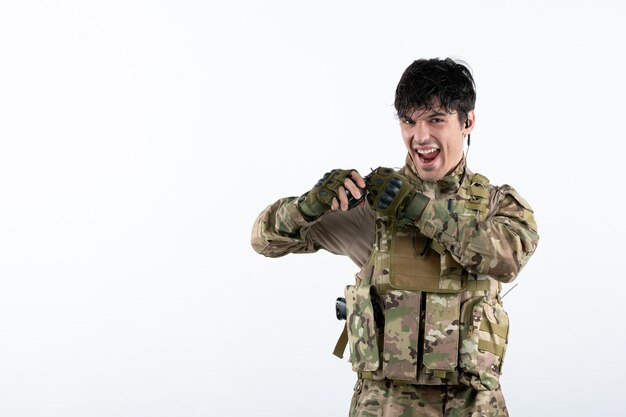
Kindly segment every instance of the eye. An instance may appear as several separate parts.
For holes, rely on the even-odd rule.
[[[407,125],[413,125],[415,122],[411,119],[407,117],[402,117],[401,120],[402,124]]]
[[[439,117],[435,117],[431,119],[430,118],[431,123],[443,123],[445,120],[443,118]]]

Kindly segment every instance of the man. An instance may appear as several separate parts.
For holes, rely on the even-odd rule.
[[[470,172],[464,156],[464,141],[468,142],[475,123],[474,105],[476,96],[473,78],[467,67],[450,59],[419,59],[406,68],[397,87],[395,102],[402,137],[408,152],[404,169],[379,168],[364,178],[355,170],[334,170],[326,174],[311,190],[299,197],[284,198],[266,208],[257,219],[252,232],[252,246],[257,252],[270,257],[324,250],[350,257],[360,268],[355,285],[348,285],[345,291],[346,331],[335,352],[340,357],[347,343],[350,348],[350,361],[358,376],[349,416],[508,416],[498,382],[508,339],[508,317],[501,303],[501,283],[513,281],[534,252],[539,238],[531,207],[509,185],[493,186],[484,176]]]

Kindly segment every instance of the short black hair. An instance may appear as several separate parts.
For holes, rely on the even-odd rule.
[[[431,59],[418,59],[406,68],[397,86],[394,104],[399,118],[407,117],[414,111],[418,109],[432,110],[436,107],[448,113],[458,112],[460,123],[464,123],[470,110],[474,109],[476,98],[475,85],[473,77],[468,67],[465,63],[448,58],[442,59],[435,58]]]

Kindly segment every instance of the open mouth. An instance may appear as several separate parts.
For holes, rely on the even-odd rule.
[[[434,148],[430,148],[426,149],[416,150],[416,152],[421,163],[425,165],[429,165],[433,163],[439,155],[440,153],[440,149]]]

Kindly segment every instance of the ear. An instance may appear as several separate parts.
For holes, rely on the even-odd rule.
[[[475,125],[475,114],[474,110],[470,110],[468,113],[463,129],[464,136],[465,135],[467,135],[471,133]]]

